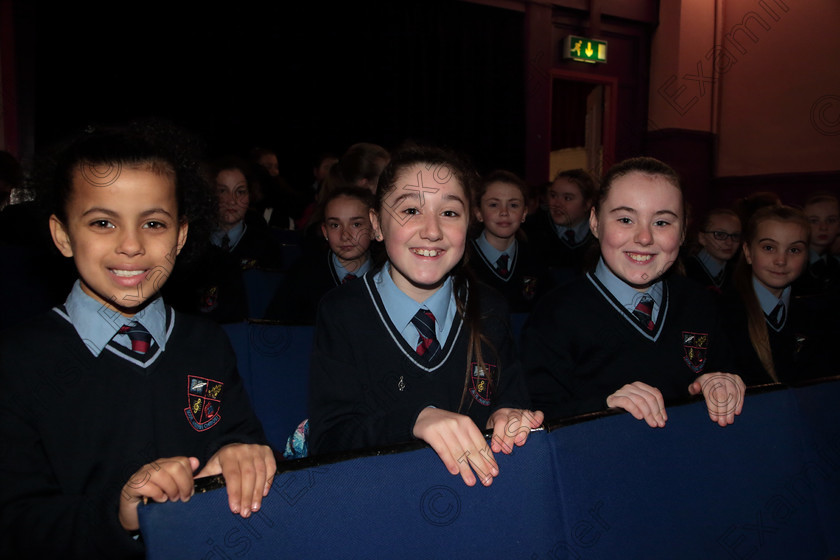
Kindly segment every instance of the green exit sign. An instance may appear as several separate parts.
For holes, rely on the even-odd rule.
[[[599,62],[603,63],[607,61],[607,42],[570,35],[564,39],[563,54],[564,58],[591,63],[595,63]]]

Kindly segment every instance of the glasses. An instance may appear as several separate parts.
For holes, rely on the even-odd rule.
[[[719,241],[723,241],[728,238],[735,242],[739,242],[741,237],[741,233],[729,233],[722,231],[704,231],[702,232],[713,235],[714,239]]]

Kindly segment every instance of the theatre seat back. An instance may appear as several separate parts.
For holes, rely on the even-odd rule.
[[[309,363],[314,331],[314,326],[289,326],[255,323],[240,323],[223,326],[237,354],[237,364],[254,409],[262,423],[272,447],[282,452],[288,438],[300,422],[308,417],[308,387]]]
[[[840,396],[840,381],[803,388],[750,395],[734,425],[722,428],[710,420],[703,402],[670,408],[667,427],[655,430],[623,413],[535,434],[510,456],[498,455],[500,474],[490,487],[466,487],[459,477],[448,474],[431,449],[356,458],[329,464],[302,461],[305,468],[279,473],[261,511],[246,521],[229,513],[224,488],[193,497],[189,502],[145,505],[138,510],[149,558],[422,558],[592,558],[653,559],[761,558],[765,559],[828,558],[840,555],[840,433],[835,404]]]

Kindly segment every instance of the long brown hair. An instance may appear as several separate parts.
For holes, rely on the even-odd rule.
[[[463,409],[470,385],[473,362],[484,371],[492,391],[502,371],[495,348],[481,332],[481,303],[477,283],[468,265],[471,244],[466,242],[463,256],[450,272],[453,282],[457,311],[469,329],[469,336],[464,385],[458,412]],[[474,194],[478,180],[478,175],[467,161],[457,154],[437,147],[410,145],[397,149],[379,179],[374,209],[381,216],[389,194],[397,188],[397,178],[405,170],[417,164],[424,164],[429,170],[434,169],[435,177],[448,180],[451,176],[460,183],[464,191],[466,203],[469,207],[465,209],[468,217],[468,229],[474,218],[473,214]],[[482,344],[492,352],[497,363],[496,379],[493,379],[483,355]],[[377,263],[380,269],[384,262]]]
[[[745,304],[750,341],[762,365],[766,371],[775,382],[780,381],[775,369],[765,316],[754,290],[752,266],[747,263],[743,250],[736,268],[735,285]],[[800,225],[806,233],[806,242],[810,241],[810,223],[802,211],[792,207],[780,205],[762,207],[753,213],[744,231],[743,245],[749,246],[756,238],[760,224],[769,220]]]

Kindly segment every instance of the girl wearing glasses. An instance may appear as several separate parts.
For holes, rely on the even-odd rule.
[[[728,291],[732,286],[734,264],[729,263],[738,251],[740,245],[741,223],[736,213],[729,209],[714,209],[708,213],[700,228],[698,239],[700,250],[685,261],[686,276],[699,282],[707,289],[718,294]]]

